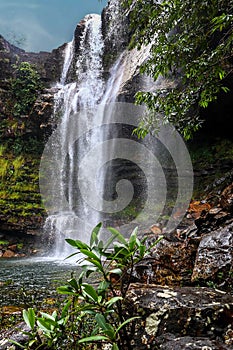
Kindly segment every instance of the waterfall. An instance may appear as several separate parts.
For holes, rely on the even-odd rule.
[[[81,140],[75,145],[69,145],[67,154],[67,147],[71,135],[70,124],[71,116],[75,114],[78,110],[83,110],[83,112],[99,103],[104,92],[104,87],[102,67],[103,41],[101,31],[101,16],[93,14],[88,15],[84,19],[85,25],[80,42],[79,56],[76,60],[76,81],[71,83],[67,83],[68,73],[74,57],[74,41],[71,42],[66,45],[64,53],[64,63],[60,81],[57,85],[58,91],[55,95],[54,102],[54,118],[61,118],[59,126],[59,134],[53,145],[53,156],[57,164],[61,158],[66,159],[66,162],[59,172],[55,166],[50,176],[54,179],[54,198],[50,198],[51,205],[56,204],[54,212],[50,209],[50,214],[46,220],[44,230],[49,233],[52,232],[53,240],[55,240],[54,253],[57,256],[66,256],[68,252],[64,247],[64,237],[75,238],[80,227],[77,227],[77,214],[84,216],[92,215],[91,222],[94,227],[99,221],[99,217],[98,212],[89,214],[88,207],[85,202],[77,204],[77,200],[80,194],[76,194],[78,161],[86,151],[86,144],[90,144],[90,149],[97,141],[96,137],[101,137],[94,132],[88,134],[85,139]],[[85,117],[90,125],[94,123],[93,119],[96,115],[88,115],[88,112]],[[59,201],[58,198],[63,197],[64,192],[66,194],[67,202]],[[82,226],[83,237],[79,236],[80,238],[85,239],[85,228]]]
[[[58,91],[55,96],[54,113],[55,118],[61,118],[55,141],[52,145],[53,149],[52,157],[55,163],[48,177],[53,179],[52,189],[48,207],[55,207],[55,211],[51,208],[45,224],[45,231],[51,233],[54,240],[54,254],[58,257],[65,257],[70,253],[68,244],[64,244],[64,237],[84,239],[88,241],[91,229],[100,221],[109,220],[105,213],[112,213],[115,221],[114,213],[124,209],[132,198],[132,189],[127,186],[121,187],[115,197],[119,171],[122,164],[114,160],[114,151],[119,154],[119,150],[117,138],[121,135],[121,130],[124,120],[119,124],[110,124],[115,111],[105,106],[116,101],[123,82],[130,77],[129,71],[140,62],[138,55],[128,53],[123,51],[110,69],[109,80],[104,84],[103,75],[102,58],[104,46],[101,30],[101,18],[97,15],[87,15],[85,19],[85,26],[80,41],[79,54],[76,58],[76,82],[69,82],[68,76],[70,67],[74,59],[74,41],[68,43],[65,48],[63,68],[60,81],[57,85]],[[78,137],[78,131],[82,128],[81,119],[88,125],[89,132],[83,137]],[[91,160],[81,163],[83,156],[100,144]],[[60,167],[59,159],[66,159],[65,163]],[[121,149],[119,158],[124,158],[124,153]],[[113,6],[117,7],[117,2],[113,1]],[[131,155],[131,162],[135,156]],[[76,112],[81,111],[81,116]],[[72,142],[78,138],[78,142]],[[63,200],[65,194],[67,200]],[[97,168],[98,173],[94,176]],[[117,170],[115,175],[113,169]]]
[[[140,50],[122,51],[121,41],[124,35],[123,26],[115,30],[113,25],[118,19],[113,16],[120,12],[119,0],[112,0],[109,4],[110,17],[108,29],[111,29],[103,40],[101,17],[97,15],[87,15],[84,19],[81,36],[77,48],[74,40],[66,45],[64,52],[64,62],[60,80],[57,84],[57,92],[54,99],[54,118],[58,125],[57,129],[51,136],[43,154],[40,181],[46,208],[49,214],[44,227],[45,231],[51,234],[55,257],[66,257],[70,252],[70,246],[64,242],[65,238],[81,239],[83,241],[89,241],[90,233],[94,226],[101,221],[110,226],[119,227],[121,232],[128,235],[135,226],[145,229],[160,220],[166,220],[170,231],[174,229],[184,214],[192,194],[192,181],[189,180],[192,169],[189,155],[181,138],[172,127],[162,128],[157,138],[149,137],[144,141],[139,141],[132,133],[145,109],[130,103],[120,104],[115,103],[121,95],[130,99],[139,88],[146,86],[146,91],[153,86],[150,79],[139,76],[139,67],[149,54],[149,47],[144,47]],[[106,47],[118,56],[109,71],[109,78],[105,82],[103,68],[103,57]],[[174,206],[171,210],[170,201],[174,202]],[[165,210],[168,203],[169,211]]]

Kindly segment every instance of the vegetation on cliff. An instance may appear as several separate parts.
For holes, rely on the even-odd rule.
[[[43,209],[39,192],[39,161],[43,148],[42,141],[38,135],[31,133],[31,125],[30,114],[37,98],[42,89],[42,85],[39,74],[33,66],[27,62],[22,62],[17,65],[13,65],[14,75],[8,82],[8,91],[1,117],[0,123],[1,137],[0,160],[0,176],[1,180],[0,189],[0,204],[1,214],[0,219],[7,224],[8,228],[23,230],[24,228],[29,230],[40,226],[41,218],[43,214]]]
[[[142,119],[141,128],[137,131],[141,136],[150,130],[154,130],[157,126],[157,116],[161,115],[164,123],[171,122],[188,139],[193,135],[191,134],[199,128],[202,122],[199,112],[201,108],[206,108],[211,102],[216,100],[220,92],[228,92],[229,88],[227,78],[232,70],[233,19],[233,2],[228,0],[211,0],[207,1],[191,0],[184,1],[180,0],[164,0],[160,2],[147,0],[125,0],[125,4],[128,10],[133,33],[131,47],[139,48],[145,45],[151,45],[150,57],[141,68],[141,72],[149,74],[155,81],[161,76],[166,79],[166,84],[159,85],[155,92],[138,92],[136,97],[137,103],[145,103],[152,113]]]

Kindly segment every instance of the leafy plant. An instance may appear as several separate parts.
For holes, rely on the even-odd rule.
[[[12,65],[15,70],[15,76],[11,82],[11,90],[13,103],[12,110],[14,116],[19,116],[23,114],[29,114],[34,103],[35,102],[39,92],[42,88],[40,77],[38,73],[34,67],[28,62],[22,62],[18,65]]]
[[[125,297],[131,281],[135,265],[150,253],[151,248],[147,248],[144,240],[139,240],[137,236],[137,227],[127,240],[117,229],[109,227],[111,236],[105,244],[100,238],[101,224],[98,224],[92,232],[89,244],[79,240],[66,239],[68,243],[78,251],[70,256],[79,256],[78,261],[81,265],[82,271],[77,279],[73,277],[65,285],[58,288],[58,293],[69,296],[60,312],[54,311],[51,315],[43,312],[37,317],[32,309],[24,310],[23,315],[25,322],[31,330],[28,344],[23,349],[36,349],[49,347],[51,349],[100,349],[104,344],[109,344],[113,350],[132,349],[131,340],[134,333],[134,321],[137,317],[131,317],[125,301]],[[87,282],[92,274],[98,280],[94,283]],[[159,238],[154,244],[158,244]]]
[[[206,108],[211,102],[216,100],[219,94],[228,92],[229,88],[226,79],[232,71],[233,16],[232,12],[233,0],[211,0],[207,1],[191,0],[164,0],[160,1],[142,0],[124,0],[123,2],[130,19],[132,34],[130,46],[140,49],[146,44],[150,49],[150,56],[141,67],[141,72],[150,75],[158,84],[153,92],[141,91],[136,94],[136,102],[140,104],[146,104],[149,110],[149,114],[144,116],[138,131],[139,136],[144,136],[146,132],[157,129],[159,121],[165,124],[169,122],[176,126],[178,130],[182,132],[186,139],[190,138],[194,132],[201,126],[200,108]],[[157,79],[164,77],[162,85]]]

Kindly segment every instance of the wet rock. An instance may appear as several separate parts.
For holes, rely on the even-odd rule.
[[[213,231],[233,221],[233,219],[232,215],[228,212],[220,208],[214,208],[207,212],[202,212],[200,216],[195,222],[196,225],[200,234]]]
[[[153,234],[158,236],[162,234],[161,228],[157,225],[152,225],[150,228],[150,230]]]
[[[17,245],[15,244],[8,246],[8,249],[14,252],[16,252],[17,248]]]
[[[221,195],[220,202],[221,207],[228,211],[229,212],[233,212],[233,183],[229,185],[229,186],[225,188]]]
[[[134,340],[137,345],[136,349],[140,350],[152,348],[158,344],[158,338],[169,332],[175,338],[167,342],[172,341],[170,348],[164,342],[162,349],[178,349],[182,349],[182,341],[180,340],[180,346],[174,346],[174,339],[179,338],[188,337],[195,338],[194,344],[198,340],[201,347],[214,345],[214,349],[221,349],[218,345],[217,340],[223,343],[222,349],[228,349],[224,344],[226,334],[229,329],[232,329],[233,323],[233,296],[224,292],[208,288],[178,287],[171,288],[152,285],[132,284],[127,294],[127,298],[129,305],[128,307],[133,315],[139,315],[140,319],[136,321],[136,327],[134,336]],[[204,339],[207,342],[200,342],[200,338],[207,338],[210,340]],[[190,349],[200,349],[192,346]]]
[[[111,1],[103,10],[101,17],[102,17],[102,33],[105,45],[104,46],[103,62],[105,71],[108,72],[111,66],[118,55],[126,48],[129,43],[130,37],[129,23],[129,19],[125,12],[125,10],[122,5],[120,1]]]
[[[201,213],[204,211],[206,212],[210,210],[211,209],[211,205],[209,203],[205,202],[204,203],[200,201],[192,201],[190,204],[188,211],[191,215],[192,217],[196,219],[200,217]]]
[[[218,230],[204,236],[201,241],[197,251],[197,254],[194,268],[192,276],[192,281],[199,280],[215,280],[220,274],[223,281],[232,273],[233,261],[233,223],[223,228]]]
[[[151,249],[151,255],[136,265],[135,272],[135,276],[138,282],[144,282],[170,286],[173,285],[189,285],[191,282],[191,271],[193,270],[196,253],[200,239],[186,239],[178,241],[179,240],[168,240],[166,236],[163,239]],[[158,238],[158,234],[150,232],[146,235],[147,237],[146,243],[148,247],[151,247]]]
[[[32,133],[35,137],[35,135],[42,140],[45,134],[45,139],[46,139],[50,136],[52,131],[55,127],[55,122],[51,120],[53,119],[51,117],[53,113],[54,101],[54,96],[55,90],[53,89],[46,89],[43,94],[40,94],[36,101],[30,114],[28,122],[30,129],[30,133]]]
[[[233,210],[233,185],[232,183],[224,189],[221,193],[219,199],[218,206],[212,207],[208,210],[208,209],[201,211],[200,215],[196,218],[195,223],[198,229],[199,233],[204,233],[212,231],[218,229],[219,227],[223,227],[233,222],[232,212]]]
[[[13,250],[8,249],[3,253],[2,257],[5,258],[11,258],[15,256],[15,252],[11,251]]]
[[[165,335],[161,337],[160,336],[157,340],[158,345],[159,343],[159,349],[164,350],[173,350],[171,349],[178,350],[229,350],[233,349],[233,347],[216,340],[211,340],[207,338],[180,337],[176,338],[171,336],[172,335]]]
[[[28,339],[28,336],[23,333],[24,332],[29,332],[30,330],[23,321],[22,323],[18,324],[17,326],[6,331],[1,333],[0,346],[0,350],[8,350],[12,344],[9,340],[10,339],[22,344]]]

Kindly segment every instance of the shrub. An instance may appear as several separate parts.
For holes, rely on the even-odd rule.
[[[73,276],[65,285],[58,288],[58,292],[68,297],[61,311],[54,311],[52,315],[42,312],[38,317],[33,309],[23,310],[23,317],[31,331],[27,333],[29,339],[27,345],[16,344],[24,349],[75,349],[79,350],[88,349],[104,349],[106,345],[113,350],[131,349],[131,342],[134,332],[134,320],[138,317],[131,317],[125,303],[125,297],[129,287],[135,265],[150,253],[151,247],[147,248],[144,240],[139,240],[137,236],[137,227],[132,233],[128,240],[118,231],[113,228],[108,228],[112,236],[105,244],[99,237],[101,224],[98,224],[92,232],[89,245],[79,240],[66,239],[66,241],[78,251],[72,255],[78,255],[82,270],[77,280]],[[87,280],[93,273],[98,282],[91,283]],[[153,244],[158,244],[160,239]]]

